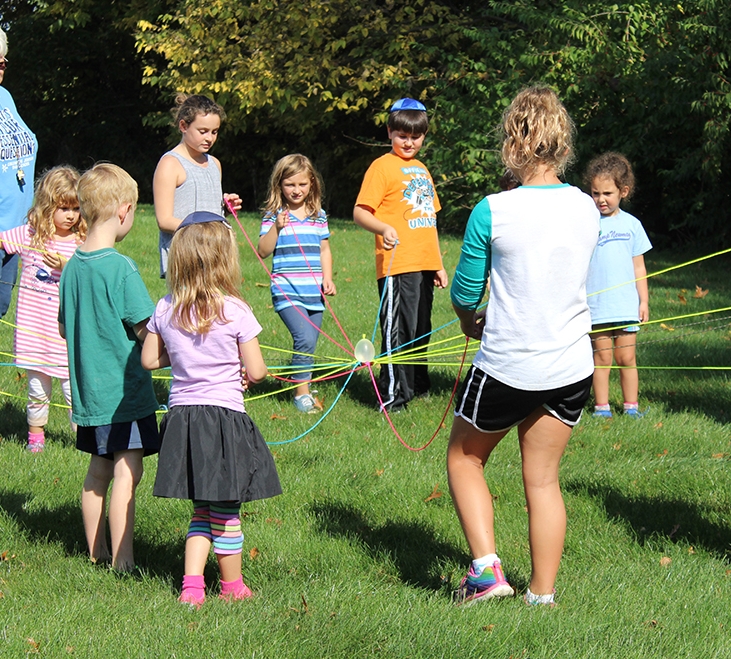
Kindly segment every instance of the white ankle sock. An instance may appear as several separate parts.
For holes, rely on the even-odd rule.
[[[485,567],[491,566],[499,559],[496,553],[492,553],[482,557],[474,559],[472,562],[472,566],[474,574],[481,574]]]

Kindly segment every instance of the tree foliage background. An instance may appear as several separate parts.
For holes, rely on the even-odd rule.
[[[365,167],[386,149],[385,126],[389,104],[403,95],[421,99],[430,110],[430,133],[422,155],[436,180],[443,207],[441,226],[460,230],[472,206],[485,194],[496,190],[502,169],[498,153],[500,115],[516,90],[539,81],[553,86],[564,100],[578,126],[578,162],[568,179],[579,184],[581,168],[591,156],[609,149],[624,152],[636,166],[638,185],[632,208],[657,240],[724,240],[728,235],[731,99],[731,6],[726,0],[603,2],[568,0],[520,0],[473,3],[456,0],[208,0],[114,0],[9,0],[0,17],[11,42],[5,83],[41,142],[40,157],[44,166],[66,161],[83,167],[96,159],[114,160],[134,174],[148,200],[153,169],[162,152],[177,141],[168,112],[176,92],[209,94],[224,106],[229,116],[214,151],[224,164],[225,187],[240,193],[251,210],[261,204],[274,160],[296,150],[311,156],[325,178],[329,213],[349,216]]]

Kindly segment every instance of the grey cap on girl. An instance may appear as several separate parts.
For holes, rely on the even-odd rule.
[[[215,213],[207,211],[195,211],[183,219],[183,220],[176,230],[177,231],[187,226],[195,224],[199,224],[213,222],[222,222],[231,230],[231,225],[226,221],[224,217]]]

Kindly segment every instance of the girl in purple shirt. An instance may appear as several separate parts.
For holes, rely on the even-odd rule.
[[[188,215],[173,235],[167,277],[170,294],[158,302],[142,352],[142,365],[149,370],[172,366],[169,412],[161,423],[161,445],[154,495],[192,500],[194,508],[186,540],[184,576],[180,601],[199,608],[205,599],[204,569],[212,545],[221,573],[221,599],[245,599],[253,595],[241,576],[241,556],[243,544],[239,512],[241,503],[276,496],[282,492],[272,456],[256,425],[245,412],[243,394],[249,383],[261,382],[268,373],[256,338],[262,328],[239,293],[240,275],[237,244],[230,226],[220,215],[201,211]]]

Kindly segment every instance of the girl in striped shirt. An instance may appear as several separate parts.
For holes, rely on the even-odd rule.
[[[60,379],[64,398],[69,406],[71,402],[66,341],[58,333],[59,287],[62,268],[86,237],[86,223],[80,215],[76,187],[80,175],[71,166],[58,166],[47,171],[37,183],[33,207],[28,211],[28,223],[1,233],[0,240],[7,254],[20,254],[21,271],[16,310],[15,343],[15,364],[26,369],[28,385],[27,420],[28,426],[28,449],[34,453],[42,452],[45,445],[44,427],[48,420],[53,377]]]
[[[309,385],[313,358],[324,312],[323,295],[336,295],[336,288],[332,278],[332,264],[327,217],[321,207],[322,197],[321,179],[308,158],[299,154],[291,154],[284,157],[276,163],[270,178],[269,195],[265,205],[257,252],[264,259],[273,253],[271,288],[274,309],[280,316],[293,338],[293,379],[296,383],[294,405],[302,413],[316,413],[319,406],[311,394]]]

